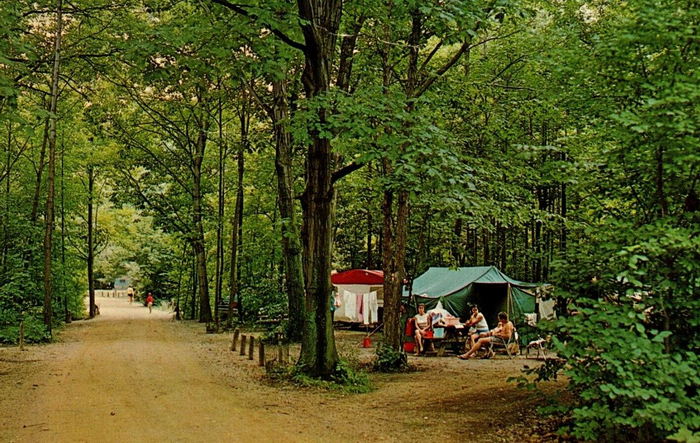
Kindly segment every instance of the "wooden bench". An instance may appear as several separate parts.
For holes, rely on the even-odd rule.
[[[288,315],[284,314],[285,315],[281,315],[273,316],[268,314],[262,309],[258,310],[257,323],[268,326],[275,326],[285,320],[288,320]]]
[[[218,309],[219,315],[221,319],[226,319],[231,314],[233,319],[237,319],[239,315],[238,309],[235,305],[230,313],[230,307],[228,303],[229,302],[222,302],[217,305]]]

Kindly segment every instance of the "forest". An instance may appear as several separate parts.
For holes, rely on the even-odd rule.
[[[525,385],[564,376],[575,398],[551,409],[566,418],[569,435],[582,440],[697,441],[700,435],[700,196],[700,71],[700,5],[695,0],[474,0],[319,0],[234,2],[225,0],[18,0],[0,3],[0,344],[16,344],[20,322],[29,342],[48,342],[68,322],[96,317],[95,290],[112,288],[117,278],[130,278],[139,295],[151,292],[184,319],[198,321],[211,332],[230,330],[233,323],[254,323],[262,316],[289,316],[280,328],[288,340],[302,344],[297,370],[309,377],[333,380],[346,367],[334,344],[330,272],[358,268],[384,271],[384,330],[378,356],[398,367],[406,362],[401,346],[405,317],[401,308],[403,286],[431,267],[495,266],[516,280],[551,283],[559,320],[539,324],[559,356],[523,376]]]

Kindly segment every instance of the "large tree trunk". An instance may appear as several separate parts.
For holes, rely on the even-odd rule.
[[[334,190],[331,171],[332,157],[330,140],[314,128],[310,133],[312,142],[307,153],[306,172],[306,188],[302,199],[303,219],[303,236],[305,257],[304,272],[306,289],[305,298],[305,318],[299,367],[302,371],[312,376],[328,378],[335,372],[338,361],[333,332],[330,305],[331,287],[330,280],[332,241],[332,228],[334,217]],[[342,10],[342,0],[297,0],[305,44],[305,69],[302,77],[306,95],[311,99],[327,93],[330,86],[330,73]],[[330,111],[326,106],[318,106],[317,115],[319,124],[323,126],[327,124]]]
[[[52,250],[53,238],[54,216],[55,175],[57,103],[59,91],[60,53],[63,22],[62,17],[62,0],[57,0],[56,17],[56,28],[54,44],[54,59],[52,75],[51,98],[50,97],[49,136],[48,143],[49,149],[48,188],[47,192],[45,226],[44,245],[44,267],[43,272],[44,292],[43,315],[44,324],[51,334],[53,285],[52,266]]]
[[[93,208],[94,182],[94,170],[92,166],[88,166],[88,179],[87,232],[87,273],[88,283],[89,305],[89,318],[94,318],[96,314],[95,299],[94,276],[93,270],[94,264],[94,237]]]
[[[237,186],[235,206],[232,222],[231,253],[229,296],[229,315],[227,319],[227,324],[230,329],[233,319],[233,310],[236,303],[238,303],[239,318],[243,320],[243,308],[239,294],[240,287],[239,276],[239,255],[242,237],[242,223],[244,202],[243,183],[245,164],[245,152],[248,147],[248,132],[249,126],[248,111],[241,111],[241,126],[241,141],[238,147],[237,156]]]
[[[384,338],[385,344],[397,350],[401,349],[402,328],[401,321],[401,305],[402,287],[405,274],[405,255],[407,238],[409,206],[408,191],[399,191],[395,218],[393,214],[394,192],[386,190],[384,194],[383,207],[383,255],[382,259],[384,275]]]
[[[207,128],[205,123],[200,128],[195,148],[195,152],[192,163],[193,179],[193,225],[192,242],[196,259],[196,266],[198,279],[199,301],[200,308],[199,317],[199,321],[208,323],[212,321],[212,314],[209,295],[208,285],[206,252],[203,225],[201,179],[201,167],[207,141]]]
[[[326,139],[315,138],[308,156],[307,186],[301,203],[304,215],[303,234],[305,255],[304,272],[306,288],[304,312],[305,317],[300,364],[302,370],[310,375],[320,377],[329,377],[335,370],[338,360],[333,333],[330,298],[332,290],[330,280],[332,241],[332,228],[334,217],[334,191],[331,181],[330,165],[331,161],[330,142]]]
[[[287,124],[288,114],[287,95],[284,79],[273,82],[273,103],[271,115],[274,127],[276,156],[275,163],[277,177],[280,215],[282,219],[281,228],[283,252],[289,313],[289,320],[287,332],[288,339],[296,342],[301,340],[304,315],[304,279],[302,261],[302,248],[293,196],[292,145],[291,135]]]
[[[385,343],[393,349],[401,351],[402,326],[401,321],[401,305],[402,287],[405,274],[405,260],[408,225],[408,219],[410,211],[408,190],[400,189],[398,195],[395,217],[392,217],[393,207],[393,195],[391,191],[385,191],[385,195],[383,207],[384,221],[384,251],[383,255],[384,283],[384,333]],[[405,96],[410,98],[405,107],[406,113],[410,115],[415,109],[413,98],[418,84],[418,67],[419,45],[422,32],[422,14],[416,10],[412,15],[412,29],[408,41],[409,52],[406,81],[404,87]],[[391,175],[395,168],[385,159],[385,174]],[[384,68],[384,82],[387,87],[389,69],[385,59]],[[408,134],[410,123],[406,123],[405,130]],[[406,144],[401,149],[406,149]]]

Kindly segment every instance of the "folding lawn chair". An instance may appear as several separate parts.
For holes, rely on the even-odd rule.
[[[511,360],[516,353],[517,355],[519,344],[519,336],[517,330],[515,329],[509,340],[505,340],[499,337],[494,336],[491,340],[487,349],[487,354],[488,358],[489,358],[495,355],[496,350],[505,349],[508,356]]]

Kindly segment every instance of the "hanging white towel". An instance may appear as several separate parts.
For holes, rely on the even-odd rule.
[[[341,306],[337,308],[334,314],[334,321],[356,322],[355,303],[355,294],[342,289],[340,297],[341,301]]]
[[[368,293],[364,293],[366,294],[362,294],[362,323],[366,325],[370,324],[370,315],[369,302],[370,294]]]
[[[369,293],[368,307],[367,311],[370,318],[370,323],[378,323],[379,319],[378,318],[378,307],[377,292],[375,291]]]

